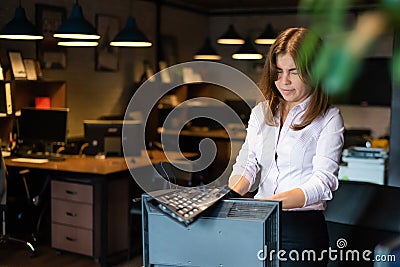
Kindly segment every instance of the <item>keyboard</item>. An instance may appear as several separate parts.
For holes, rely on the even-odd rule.
[[[168,190],[166,193],[157,196],[158,206],[161,210],[180,223],[182,223],[187,226],[192,223],[199,214],[203,212],[225,196],[230,191],[229,187],[225,185],[226,186],[214,187],[207,186],[175,189]]]
[[[65,159],[66,158],[61,155],[57,154],[50,154],[26,153],[18,153],[14,156],[18,156],[16,157],[21,158],[40,159],[46,159],[49,161],[64,161]]]
[[[49,161],[48,159],[43,159],[27,158],[14,158],[10,160],[14,162],[29,163],[45,163]]]

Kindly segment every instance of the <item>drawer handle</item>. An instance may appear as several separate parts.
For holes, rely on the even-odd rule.
[[[68,237],[68,235],[65,239],[68,241],[75,242],[77,239],[76,238]]]
[[[76,191],[66,190],[65,191],[66,193],[70,195],[75,195],[78,193]]]
[[[75,217],[77,216],[77,213],[70,212],[66,212],[67,217],[68,216]]]

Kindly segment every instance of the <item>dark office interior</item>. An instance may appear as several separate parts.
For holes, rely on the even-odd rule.
[[[287,0],[283,1],[175,0],[78,0],[1,0],[0,5],[0,143],[5,164],[0,173],[7,178],[7,183],[1,211],[5,216],[0,237],[0,266],[71,266],[84,267],[107,266],[142,266],[152,259],[145,250],[156,235],[149,232],[151,225],[142,225],[143,207],[147,216],[156,216],[152,202],[141,206],[141,195],[146,190],[128,169],[139,169],[149,177],[156,168],[157,175],[169,180],[170,170],[176,183],[182,186],[196,186],[210,183],[220,176],[226,177],[245,138],[245,131],[232,121],[227,120],[228,129],[214,120],[202,117],[186,121],[193,114],[214,108],[218,114],[220,106],[194,102],[177,113],[181,119],[179,140],[161,139],[162,134],[173,136],[176,120],[168,120],[168,115],[187,100],[204,97],[211,98],[231,108],[245,127],[252,108],[260,98],[253,90],[245,90],[238,94],[221,85],[204,81],[179,84],[158,98],[147,117],[142,117],[147,103],[132,104],[135,95],[157,72],[181,63],[192,62],[208,42],[218,57],[211,60],[236,69],[258,85],[269,44],[252,44],[262,58],[238,60],[232,57],[241,45],[216,43],[231,24],[242,38],[252,42],[271,24],[276,34],[288,27],[324,27],[329,19],[320,18],[331,12],[321,4],[319,12],[304,9],[307,1]],[[397,205],[400,197],[400,99],[398,75],[398,65],[392,68],[392,60],[399,51],[399,26],[398,19],[388,19],[388,28],[373,41],[352,71],[355,79],[349,80],[347,89],[330,94],[330,102],[339,107],[344,120],[345,130],[343,161],[339,172],[340,186],[328,203],[326,213],[331,248],[338,248],[336,241],[345,239],[348,250],[379,252],[396,255],[396,265],[400,260],[399,250],[400,216]],[[53,36],[78,8],[99,38],[94,46],[65,46],[57,44],[62,39]],[[213,140],[216,151],[215,159],[204,170],[188,173],[172,171],[164,163],[168,161],[163,151],[175,150],[176,144],[187,159],[195,161],[201,154],[201,144],[204,137]],[[364,12],[380,10],[389,18],[392,14],[382,1],[357,1],[340,9],[340,26],[347,34],[353,30]],[[22,10],[28,20],[44,38],[36,40],[21,40],[2,37],[7,26]],[[149,43],[138,47],[114,46],[109,45],[130,22],[133,17],[137,28]],[[198,79],[198,73],[186,74],[172,72],[153,84],[160,86],[147,94],[151,98],[164,89],[166,79]],[[166,220],[157,248],[166,247],[175,225]],[[355,147],[375,148],[373,158],[355,164],[352,157],[359,157],[365,150],[351,150]],[[390,266],[367,262],[351,262],[331,261],[328,266]],[[133,150],[124,150],[124,135],[134,135]],[[157,254],[156,260],[170,254],[177,257],[173,251]],[[327,34],[321,38],[328,43],[336,37]],[[32,162],[12,161],[24,157],[33,158]],[[174,161],[179,161],[181,155],[172,153]],[[227,137],[228,133],[235,133],[233,140]],[[210,212],[208,216],[220,216]]]

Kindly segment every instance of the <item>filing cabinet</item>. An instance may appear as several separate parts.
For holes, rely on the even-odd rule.
[[[93,219],[93,186],[91,185],[81,184],[69,182],[57,181],[53,180],[51,183],[52,197],[51,203],[52,233],[52,247],[57,249],[69,251],[90,256],[94,256],[93,243],[94,230]]]

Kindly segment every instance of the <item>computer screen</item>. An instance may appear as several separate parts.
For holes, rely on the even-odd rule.
[[[59,143],[65,143],[67,138],[67,128],[68,108],[62,108],[40,109],[34,108],[21,108],[20,116],[17,118],[18,124],[18,139],[21,144],[25,146],[29,146],[36,152],[52,152],[52,145]]]
[[[107,156],[124,156],[123,143],[130,147],[125,152],[125,156],[139,156],[141,152],[140,145],[137,145],[138,140],[143,140],[142,135],[142,124],[140,120],[84,120],[84,136],[89,145],[84,151],[85,154],[90,155],[95,155],[103,153]],[[125,129],[125,136],[123,136],[123,127],[127,127]]]
[[[192,223],[186,227],[174,220],[159,209],[156,200],[145,194],[142,198],[142,212],[143,262],[145,267],[152,266],[223,266],[236,267],[251,266],[255,267],[262,266],[280,266],[276,253],[280,247],[280,223],[281,203],[276,201],[260,201],[252,199],[225,199],[218,202],[204,212]]]

